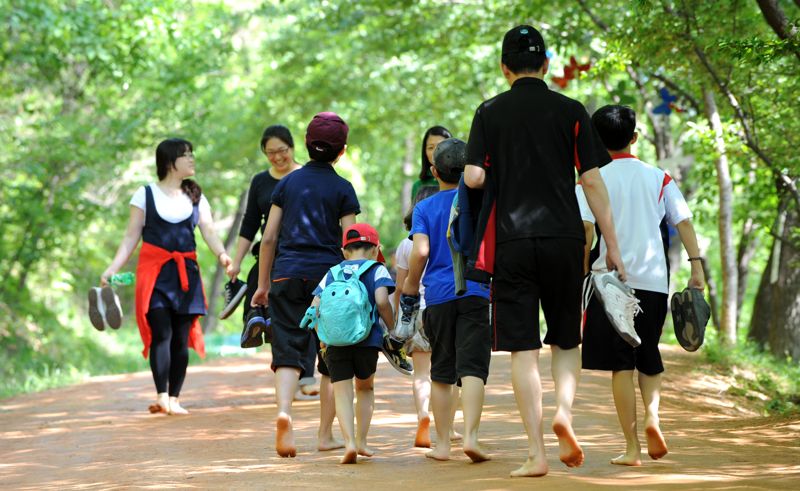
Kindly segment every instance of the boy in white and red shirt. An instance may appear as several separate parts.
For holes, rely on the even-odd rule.
[[[592,122],[613,160],[599,170],[608,190],[618,241],[627,276],[625,283],[634,289],[642,311],[635,318],[635,328],[642,344],[635,348],[617,335],[596,295],[590,301],[586,311],[582,354],[583,368],[612,371],[612,387],[615,404],[626,441],[626,452],[610,462],[621,465],[641,465],[641,449],[637,434],[635,391],[633,377],[634,370],[638,370],[638,381],[645,408],[644,422],[649,457],[656,460],[667,454],[667,447],[660,429],[658,412],[660,396],[661,374],[664,370],[658,345],[668,307],[668,266],[659,226],[663,219],[676,227],[691,262],[690,287],[702,289],[705,283],[696,235],[691,222],[692,215],[684,198],[673,180],[662,170],[643,162],[630,153],[631,147],[637,140],[635,111],[625,106],[613,105],[601,108],[592,115]],[[576,191],[587,238],[587,253],[593,238],[595,220],[579,184]],[[592,271],[599,272],[605,269],[605,260],[599,259],[589,266]],[[601,235],[599,239],[600,258],[605,257],[606,245]]]

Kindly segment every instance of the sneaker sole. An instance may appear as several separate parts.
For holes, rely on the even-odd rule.
[[[671,305],[671,309],[673,312],[673,322],[674,326],[682,325],[685,327],[675,329],[675,333],[680,345],[687,351],[693,352],[700,348],[702,341],[699,335],[699,330],[695,327],[699,325],[699,321],[690,300],[686,299],[682,293],[675,293],[672,298]],[[676,311],[678,315],[677,320],[675,316]]]
[[[100,295],[105,309],[104,316],[105,320],[112,329],[119,329],[121,326],[123,317],[119,299],[111,286],[106,286],[101,289]]]
[[[244,297],[247,290],[247,285],[243,284],[239,290],[233,298],[223,309],[220,313],[218,317],[221,320],[228,318],[236,309],[241,301]]]
[[[266,333],[265,325],[263,324],[257,323],[252,325],[246,325],[240,339],[240,346],[243,348],[254,348],[263,345],[262,333]]]
[[[105,331],[105,326],[103,318],[103,313],[101,312],[100,295],[99,288],[95,287],[89,288],[88,295],[89,309],[88,313],[91,323],[96,330],[101,331]]]

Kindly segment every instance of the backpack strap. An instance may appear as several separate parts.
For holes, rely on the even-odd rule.
[[[339,280],[344,280],[344,273],[343,268],[339,265],[335,265],[329,269],[329,271],[334,281]]]
[[[365,273],[373,266],[378,262],[374,260],[367,260],[359,267],[360,268],[356,271],[355,276],[360,279],[361,276]]]

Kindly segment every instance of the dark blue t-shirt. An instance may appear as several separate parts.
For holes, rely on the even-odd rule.
[[[446,236],[450,211],[457,189],[440,192],[418,203],[413,210],[412,226],[409,237],[413,240],[413,235],[418,233],[427,235],[430,243],[430,252],[424,277],[422,282],[425,287],[425,300],[427,306],[440,304],[458,299],[463,297],[455,295],[455,285],[452,259]],[[467,290],[463,296],[478,296],[484,298],[489,298],[489,289],[487,285],[467,280]]]
[[[380,287],[387,287],[389,295],[395,291],[395,284],[388,270],[384,265],[379,263],[373,266],[358,279],[365,285],[368,295],[370,304],[375,308],[375,290]],[[380,321],[376,311],[376,319],[367,338],[354,346],[382,348],[383,343],[383,329],[379,323]],[[348,278],[357,271],[360,266],[367,260],[358,258],[357,260],[344,260],[341,264],[344,271],[345,278]],[[327,284],[333,281],[332,273],[328,272],[314,291],[312,295],[317,296],[321,294]]]
[[[360,213],[360,206],[351,183],[337,174],[331,164],[312,161],[281,179],[273,192],[271,203],[281,208],[283,213],[279,234],[277,251],[271,275],[272,279],[297,278],[319,281],[328,269],[342,261],[341,247],[342,243],[341,216]]]

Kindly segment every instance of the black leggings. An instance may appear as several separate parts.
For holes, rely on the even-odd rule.
[[[158,393],[169,392],[169,396],[178,397],[185,378],[189,358],[188,349],[188,337],[191,325],[196,315],[192,314],[178,314],[169,309],[159,308],[148,311],[147,318],[151,328],[150,365],[156,387]]]

